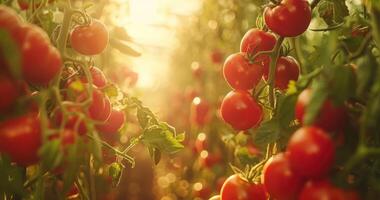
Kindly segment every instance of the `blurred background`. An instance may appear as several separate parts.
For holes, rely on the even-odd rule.
[[[227,175],[231,174],[227,160],[236,154],[226,147],[225,143],[234,131],[230,129],[220,121],[217,112],[221,99],[229,90],[228,85],[224,81],[221,69],[226,56],[239,50],[240,40],[244,33],[256,24],[256,15],[262,12],[260,7],[261,1],[256,1],[240,0],[112,0],[104,4],[105,22],[114,26],[118,32],[123,32],[129,40],[129,45],[141,51],[142,55],[138,59],[113,52],[114,58],[106,60],[111,75],[117,79],[118,71],[114,68],[121,68],[127,73],[131,80],[124,84],[124,89],[136,95],[162,119],[175,127],[180,132],[186,132],[185,149],[175,155],[163,158],[161,162],[154,168],[147,151],[142,148],[136,148],[131,154],[136,156],[136,168],[126,170],[119,187],[108,193],[107,198],[138,200],[158,199],[163,200],[190,199],[207,199],[218,192]],[[245,159],[255,159],[256,149],[252,146],[248,149],[243,135],[244,149],[238,149],[244,152]],[[132,122],[128,128],[127,134],[135,132]]]

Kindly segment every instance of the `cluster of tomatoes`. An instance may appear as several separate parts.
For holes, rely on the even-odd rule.
[[[263,118],[263,109],[257,100],[252,97],[251,91],[260,91],[259,84],[264,79],[264,87],[269,78],[271,58],[267,53],[273,51],[278,39],[273,33],[254,28],[246,33],[241,41],[240,48],[240,52],[230,55],[226,60],[223,67],[224,78],[234,90],[227,94],[223,100],[221,107],[221,115],[224,120],[234,128],[238,130],[246,130],[258,126]],[[307,28],[310,22],[311,11],[307,1],[284,1],[275,7],[269,7],[264,11],[265,21],[268,28],[282,37],[292,36],[296,36],[304,32]],[[285,90],[291,80],[296,81],[299,75],[299,65],[293,57],[289,56],[280,56],[275,62],[275,71],[273,75],[275,78],[274,86],[280,90]],[[295,29],[288,28],[284,28],[281,23],[283,20]],[[295,6],[295,12],[289,12],[289,6]],[[305,21],[300,24],[298,17]],[[304,17],[302,13],[308,11]]]
[[[61,69],[62,63],[60,54],[56,48],[51,44],[48,35],[40,28],[32,24],[22,22],[18,15],[11,9],[4,6],[0,6],[0,27],[3,32],[8,35],[15,44],[19,52],[19,59],[15,60],[20,63],[8,62],[6,49],[2,49],[0,72],[0,91],[1,95],[0,106],[1,114],[5,116],[9,115],[16,107],[17,100],[22,101],[23,96],[32,96],[28,87],[27,83],[39,86],[46,86],[56,77]],[[33,103],[26,113],[16,117],[4,120],[0,124],[0,152],[8,154],[12,160],[23,166],[27,166],[35,163],[39,160],[37,152],[41,144],[41,133],[40,120],[38,116],[38,109]]]
[[[334,163],[335,148],[336,144],[332,139],[331,133],[341,132],[346,119],[346,112],[343,106],[335,106],[328,98],[324,103],[313,125],[300,127],[291,137],[288,142],[286,152],[277,154],[267,161],[263,170],[262,180],[268,193],[273,197],[277,199],[305,199],[359,199],[358,195],[355,191],[342,189],[333,185],[327,177]],[[295,111],[297,120],[302,124],[304,123],[305,108],[309,103],[312,91],[306,88],[299,96],[296,105]]]
[[[329,98],[324,102],[317,116],[312,125],[304,125],[305,111],[310,101],[312,93],[311,89],[306,89],[299,94],[295,109],[295,116],[301,127],[291,137],[288,142],[286,151],[273,156],[266,162],[262,170],[261,183],[252,183],[237,174],[230,176],[223,185],[220,196],[221,200],[238,199],[267,199],[268,193],[273,199],[283,200],[298,199],[303,200],[338,199],[347,200],[360,199],[356,191],[343,189],[336,186],[329,180],[328,175],[334,163],[335,149],[337,144],[332,140],[332,133],[342,133],[347,116],[344,106],[335,106]],[[262,79],[268,80],[268,75],[271,58],[265,52],[271,52],[276,44],[276,37],[271,33],[256,29],[251,29],[243,37],[240,48],[241,52],[231,55],[225,62],[223,71],[225,79],[234,90],[227,94],[221,105],[221,117],[236,130],[244,130],[258,126],[263,117],[263,110],[259,103],[253,98],[250,91],[256,87]],[[284,0],[277,5],[267,7],[263,13],[266,25],[271,31],[282,37],[293,37],[302,34],[307,28],[311,19],[311,9],[308,1]],[[279,91],[287,89],[289,81],[298,79],[299,67],[296,60],[289,56],[281,56],[276,60],[274,85]]]
[[[59,52],[51,43],[46,33],[36,25],[22,22],[21,18],[11,9],[5,6],[0,6],[0,29],[10,36],[20,55],[20,66],[18,70],[14,62],[10,62],[3,48],[1,53],[0,92],[0,110],[2,118],[0,125],[0,153],[9,156],[11,160],[21,166],[26,167],[37,163],[41,159],[38,151],[43,144],[43,138],[48,138],[48,141],[59,139],[63,150],[69,145],[74,143],[78,137],[96,129],[100,134],[101,138],[113,145],[117,141],[117,132],[125,123],[125,113],[113,107],[109,98],[103,91],[108,84],[105,75],[99,68],[92,66],[82,66],[87,68],[74,74],[70,74],[66,80],[62,79],[63,61]],[[108,32],[105,26],[97,20],[93,20],[88,24],[74,26],[69,36],[71,47],[77,52],[87,57],[101,53],[106,47],[108,43]],[[46,104],[40,104],[42,100],[35,97],[40,97],[41,90],[49,91],[46,101],[55,102],[53,109],[47,109]],[[43,132],[41,110],[48,110],[46,116],[47,123],[46,127],[49,131]],[[27,108],[20,113],[16,111],[22,102]],[[58,94],[51,90],[53,85],[58,85],[60,92]],[[29,88],[42,88],[34,91]],[[82,71],[89,71],[87,75]]]

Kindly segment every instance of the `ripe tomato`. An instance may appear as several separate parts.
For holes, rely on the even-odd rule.
[[[39,159],[38,156],[38,151],[41,145],[41,132],[40,121],[36,113],[30,113],[15,118],[9,119],[0,123],[0,152],[10,156],[11,160],[22,166],[28,166],[37,163]]]
[[[297,174],[292,171],[288,157],[283,153],[274,156],[268,160],[263,169],[263,174],[262,180],[267,192],[271,195],[272,198],[279,200],[291,200],[296,198],[299,192],[303,185],[303,181],[301,177]]]
[[[233,89],[249,90],[254,88],[260,81],[263,74],[263,69],[261,65],[257,64],[251,64],[249,60],[246,58],[246,54],[242,53],[237,53],[229,56],[226,60],[224,64],[223,69],[224,78]]]
[[[104,24],[97,20],[93,19],[91,24],[89,25],[83,26],[79,26],[75,27],[73,31],[71,33],[70,39],[70,43],[73,49],[80,53],[84,55],[93,55],[100,54],[106,47],[108,43],[109,37],[108,32]]]
[[[216,50],[214,50],[211,54],[211,60],[214,64],[218,64],[222,63],[223,59],[223,55],[220,51]]]
[[[11,30],[16,27],[18,27],[21,25],[21,21],[19,17],[15,11],[8,7],[3,5],[0,5],[0,28],[2,28],[10,32],[11,34]]]
[[[90,71],[92,79],[92,83],[98,88],[100,88],[100,89],[105,87],[107,83],[107,80],[104,74],[99,68],[95,67],[90,67]],[[80,80],[84,83],[87,83],[86,77],[84,77]]]
[[[288,87],[289,82],[292,80],[296,81],[298,79],[299,73],[299,65],[297,61],[292,57],[290,56],[286,56],[288,57],[281,57],[277,60],[275,76],[275,85],[278,89],[283,90],[287,89]],[[267,81],[268,78],[269,72],[269,66],[267,65],[265,66],[264,67],[264,77]]]
[[[299,35],[306,31],[310,23],[311,19],[311,9],[309,4],[307,0],[282,0],[279,5],[272,7],[267,7],[264,11],[264,16],[265,22],[269,29],[283,37],[294,37]]]
[[[288,143],[287,150],[289,154],[289,158],[291,166],[296,172],[305,177],[310,178],[320,177],[326,174],[330,169],[332,165],[334,160],[335,148],[334,144],[330,137],[326,132],[319,128],[310,126],[312,127],[303,127],[297,130],[291,137]]]
[[[213,152],[206,151],[202,151],[200,155],[200,162],[201,166],[207,168],[211,168],[217,164],[219,164],[222,160],[222,158],[219,152],[211,153]],[[203,153],[203,152],[205,152],[204,156]]]
[[[246,32],[241,41],[240,47],[240,51],[248,54],[253,56],[254,55],[261,51],[269,51],[273,49],[276,43],[276,37],[271,33],[260,30],[260,29],[253,28]],[[269,56],[265,55],[262,55],[261,58],[265,58],[269,59]]]
[[[102,132],[101,136],[105,138],[109,138],[111,139],[113,135],[117,134],[120,129],[124,125],[126,118],[125,114],[123,111],[119,111],[114,109],[113,108],[108,119],[102,124],[97,125],[96,128],[101,134]]]
[[[203,187],[198,190],[194,189],[194,194],[195,192],[194,196],[200,198],[202,200],[208,200],[212,192],[211,188],[207,186],[203,185]]]
[[[317,126],[327,131],[337,131],[343,129],[346,122],[347,117],[346,112],[343,106],[335,106],[331,101],[327,99],[322,106],[319,112],[319,114],[314,121],[313,125]],[[295,116],[302,124],[304,119],[305,114],[305,110],[309,103],[312,93],[311,89],[307,89],[302,91],[298,98],[295,109]]]
[[[224,98],[221,105],[221,115],[224,121],[231,125],[234,128],[238,130],[245,130],[257,126],[261,121],[263,117],[263,112],[261,106],[252,98],[248,92],[239,90],[235,90],[237,91],[232,91],[227,94]]]
[[[47,85],[57,75],[61,68],[62,60],[61,62],[61,57],[57,49],[50,44],[49,38],[43,30],[37,26],[30,24],[26,24],[21,27],[17,29],[13,36],[20,47],[20,51],[22,58],[22,74],[26,81],[34,84],[43,85]]]
[[[195,97],[192,102],[191,107],[190,118],[192,123],[193,123],[196,125],[201,127],[208,123],[210,119],[210,106],[208,102],[206,100],[199,97]]]
[[[347,191],[336,187],[336,186],[332,185],[330,181],[323,179],[321,180],[312,180],[306,183],[300,194],[299,199],[300,200],[322,200],[320,199],[327,200],[358,200],[360,199],[358,195],[355,191]]]
[[[238,174],[237,174],[230,176],[224,183],[221,190],[220,195],[221,200],[265,200],[267,199],[267,195],[263,185],[261,184],[249,183],[241,178]]]
[[[18,86],[16,82],[5,76],[0,75],[0,112],[3,112],[9,110],[11,106],[15,101],[18,96],[20,95]]]
[[[73,113],[83,113],[83,111],[80,107],[72,106],[68,106],[66,107],[67,111],[71,114],[68,116],[67,115],[66,123],[64,126],[65,128],[76,131],[77,132],[81,135],[85,135],[87,131],[86,124],[77,116],[79,115],[73,115]],[[63,122],[63,114],[61,110],[57,108],[57,109],[53,111],[53,120],[54,124],[56,127],[60,127]],[[63,104],[66,104],[66,102],[63,102]]]
[[[91,119],[102,122],[106,121],[109,117],[111,112],[111,106],[109,98],[99,90],[95,88],[93,88],[92,95],[92,101],[89,106],[88,109],[88,115]],[[87,100],[88,96],[87,92],[83,93],[79,96],[79,101],[82,102]]]

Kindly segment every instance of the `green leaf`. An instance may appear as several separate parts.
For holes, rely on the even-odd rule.
[[[56,167],[61,163],[63,158],[63,154],[60,147],[61,147],[61,143],[60,140],[56,139],[45,143],[40,149],[39,152],[40,157],[44,159],[41,160],[42,167],[47,170],[52,169]]]
[[[151,157],[155,164],[156,165],[160,162],[161,158],[161,151],[156,148],[148,148],[149,153]]]
[[[263,122],[260,127],[256,130],[256,132],[254,136],[254,144],[259,146],[258,147],[261,149],[266,149],[266,146],[270,143],[276,142],[279,138],[280,136],[278,122],[276,118],[271,119],[271,120]]]
[[[9,33],[5,30],[0,28],[0,59],[4,59],[4,60],[13,76],[17,78],[21,78],[22,75],[21,70],[21,58],[20,51],[17,45],[14,41]],[[6,66],[2,66],[0,67],[4,67]]]
[[[357,86],[356,91],[359,96],[363,95],[369,91],[372,84],[375,80],[376,71],[377,67],[373,67],[377,65],[374,57],[373,54],[369,53],[365,56],[360,58],[356,61],[357,69],[356,73],[357,75]]]
[[[124,167],[119,163],[118,162],[114,162],[109,166],[109,170],[108,171],[109,175],[112,179],[112,185],[113,187],[117,187],[119,185],[123,172]]]
[[[83,160],[82,156],[80,156],[83,149],[79,149],[84,146],[82,142],[77,141],[75,144],[68,146],[67,151],[66,163],[67,163],[63,176],[63,181],[64,183],[63,188],[63,192],[66,193],[70,190],[79,172],[80,163],[84,161]]]
[[[23,185],[23,169],[17,166],[11,164],[11,162],[9,158],[4,155],[0,155],[0,194],[4,194],[3,193],[11,195],[23,196],[25,193]]]
[[[249,152],[247,147],[239,147],[235,149],[235,155],[243,165],[253,165],[259,162],[260,160],[261,159],[257,156],[253,155],[252,156]]]
[[[326,0],[319,3],[318,10],[319,16],[324,20],[326,24],[330,26],[338,24],[344,21],[344,18],[349,15],[349,11],[347,5],[345,4],[345,0]]]
[[[137,112],[137,116],[139,123],[142,128],[146,128],[147,124],[148,125],[150,118],[148,114],[147,115],[147,110],[144,108],[140,108],[142,109],[138,109]]]
[[[156,125],[153,125],[145,130],[143,134],[142,140],[144,144],[145,144],[149,147],[154,147],[166,153],[173,153],[177,152],[183,148],[184,146],[174,137],[173,133],[168,130],[162,129],[163,128]]]
[[[298,96],[295,94],[291,94],[293,95],[279,96],[278,100],[278,104],[277,113],[279,121],[279,124],[281,128],[285,129],[289,128],[290,123],[294,120],[295,106],[297,99]]]
[[[329,81],[333,84],[331,84],[329,93],[331,98],[336,105],[342,105],[344,101],[353,96],[354,96],[355,92],[355,76],[353,71],[351,67],[347,66],[336,66],[338,67],[334,67],[333,78]]]
[[[304,119],[304,123],[305,125],[309,125],[313,123],[315,119],[318,115],[320,110],[328,95],[326,82],[322,80],[318,81],[316,81],[314,85],[312,87],[312,93],[310,101],[306,108],[306,111]]]
[[[175,137],[177,141],[182,142],[185,140],[186,136],[185,132],[183,132],[181,133],[176,135],[176,137]]]

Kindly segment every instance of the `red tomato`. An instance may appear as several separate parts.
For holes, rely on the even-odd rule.
[[[95,67],[90,67],[90,71],[92,79],[92,84],[99,88],[101,88],[100,89],[105,87],[107,83],[107,80],[104,74],[99,68]],[[86,77],[83,77],[81,80],[82,82],[87,83]]]
[[[200,160],[200,164],[203,166],[201,167],[211,168],[217,164],[218,164],[222,161],[222,157],[221,157],[220,153],[213,153],[208,151],[204,151],[204,152],[208,152],[204,155],[203,156],[201,151]]]
[[[43,85],[47,85],[59,72],[61,68],[62,61],[59,53],[57,49],[50,44],[49,38],[43,30],[37,26],[30,24],[26,24],[21,27],[15,32],[13,36],[19,45],[22,58],[22,74],[26,81],[34,84]]]
[[[205,100],[199,97],[197,97],[193,99],[191,106],[190,118],[192,123],[193,123],[196,125],[201,127],[205,125],[209,122],[210,118],[210,107],[209,103]]]
[[[9,110],[12,105],[15,101],[18,96],[20,95],[18,86],[16,82],[5,76],[0,75],[0,112],[3,112]]]
[[[72,106],[68,106],[67,108],[66,106],[67,111],[71,114],[68,117],[64,126],[65,128],[70,129],[76,131],[81,135],[85,135],[87,131],[86,125],[83,121],[79,119],[78,115],[73,115],[73,113],[83,113],[82,109],[79,107]],[[63,114],[61,110],[59,109],[55,109],[57,110],[53,111],[53,120],[54,122],[56,127],[60,127],[63,122]],[[66,102],[62,103],[65,104],[65,103]]]
[[[298,80],[299,72],[299,65],[297,61],[292,57],[290,56],[286,56],[288,57],[281,57],[277,60],[275,78],[275,87],[276,87],[281,90],[284,90],[288,88],[288,85],[291,80],[295,81]],[[268,65],[264,67],[264,77],[267,81],[268,78],[269,72],[269,67]]]
[[[111,112],[111,106],[109,98],[99,90],[95,88],[93,88],[92,95],[92,101],[89,106],[88,109],[88,115],[91,119],[102,122],[106,121],[109,117]],[[87,100],[88,93],[83,93],[79,98],[80,103]]]
[[[214,64],[218,64],[222,63],[223,59],[223,54],[217,50],[214,50],[211,54],[211,60]]]
[[[276,43],[276,37],[271,33],[267,32],[254,28],[253,28],[246,32],[241,41],[240,47],[240,51],[252,56],[256,54],[261,51],[269,51],[273,49]],[[264,58],[269,59],[269,56],[265,55],[262,55],[261,58]]]
[[[0,28],[2,28],[10,32],[13,28],[18,27],[21,25],[21,21],[19,17],[15,11],[10,8],[3,5],[0,5]]]
[[[327,131],[337,131],[343,129],[346,122],[347,117],[346,112],[343,106],[335,106],[331,101],[327,99],[322,106],[319,112],[319,114],[314,121],[313,125],[317,126]],[[312,95],[312,91],[310,89],[306,89],[302,91],[298,98],[295,109],[295,116],[302,124],[304,119],[306,107],[309,105],[310,99]]]
[[[267,192],[269,193],[272,198],[279,200],[291,200],[296,198],[299,192],[303,185],[303,181],[301,177],[297,174],[292,171],[288,157],[283,153],[274,156],[268,160],[263,169],[263,174],[262,180]]]
[[[331,181],[326,180],[322,179],[324,180],[314,180],[307,182],[302,190],[301,194],[300,192],[299,200],[353,200],[358,200],[360,199],[358,195],[355,191],[347,191],[336,187],[329,182]]]
[[[267,195],[263,185],[261,184],[249,183],[242,179],[239,175],[235,174],[235,175],[230,176],[224,183],[221,190],[220,195],[221,200],[265,200],[267,199]]]
[[[36,113],[31,113],[25,115],[10,119],[7,120],[0,123],[0,152],[1,152],[10,156],[11,160],[22,166],[28,166],[37,163],[39,160],[38,155],[38,151],[41,145],[41,131],[40,122]]]
[[[112,164],[112,163],[117,161],[117,159],[116,155],[112,152],[111,152],[107,149],[102,149],[102,157],[105,164]]]
[[[305,177],[310,178],[320,177],[328,173],[332,165],[334,160],[335,148],[334,144],[330,137],[326,132],[319,128],[310,126],[312,127],[303,127],[297,130],[291,137],[288,143],[287,150],[289,154],[289,159],[292,167],[296,172]]]
[[[203,200],[208,200],[212,192],[210,188],[210,187],[207,186],[203,186],[200,190],[195,190],[194,192],[196,193],[193,195]]]
[[[112,110],[109,117],[104,123],[105,124],[100,124],[96,126],[96,129],[100,132],[102,137],[110,139],[112,141],[114,137],[113,136],[117,134],[120,129],[124,124],[126,120],[126,117],[124,112],[113,109]]]
[[[269,29],[283,37],[294,37],[299,35],[306,31],[310,23],[311,19],[311,9],[309,4],[307,0],[282,0],[279,5],[272,7],[267,7],[264,11],[264,16],[265,22]]]
[[[93,19],[91,24],[89,25],[83,26],[79,26],[75,27],[71,34],[70,39],[70,43],[73,49],[80,53],[84,55],[93,55],[100,54],[106,47],[108,43],[109,37],[108,32],[104,24],[97,20]]]
[[[261,65],[257,64],[251,64],[249,60],[246,58],[246,54],[242,53],[237,53],[229,56],[226,60],[224,64],[223,69],[224,78],[233,89],[249,90],[254,88],[260,81],[263,74],[263,69]]]
[[[257,126],[261,121],[263,117],[263,112],[261,106],[252,98],[248,92],[239,90],[235,90],[237,91],[232,91],[227,94],[223,100],[221,106],[221,115],[224,121],[231,125],[234,128],[238,130],[245,130]]]

